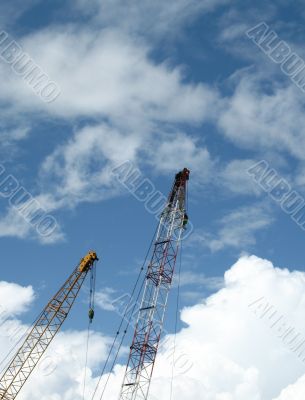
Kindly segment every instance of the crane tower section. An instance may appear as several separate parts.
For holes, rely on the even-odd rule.
[[[186,167],[176,175],[172,188],[169,195],[167,204],[161,215],[157,232],[153,248],[153,253],[147,269],[145,286],[136,325],[124,379],[121,389],[119,400],[146,400],[148,397],[151,380],[163,326],[168,297],[172,284],[177,256],[184,229],[188,221],[186,209],[186,200],[187,184],[190,172]]]

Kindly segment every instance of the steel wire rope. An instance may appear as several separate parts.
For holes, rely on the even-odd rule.
[[[111,366],[106,383],[103,390],[102,397],[104,394],[110,378],[110,375],[113,369],[124,340],[128,331],[130,325],[131,319],[143,288],[145,281],[146,275],[143,280],[135,302],[134,303],[129,319],[126,318],[129,312],[129,309],[133,299],[145,266],[152,247],[153,245],[158,228],[158,225],[157,225],[148,249],[143,263],[141,267],[131,294],[118,328],[108,354],[95,389],[91,398],[93,400],[97,392],[105,372],[111,356],[121,331],[123,325],[125,320],[127,319],[127,326],[124,330],[123,335],[115,356],[114,361]]]

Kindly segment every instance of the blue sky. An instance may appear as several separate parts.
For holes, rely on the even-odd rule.
[[[284,269],[304,271],[304,232],[248,174],[246,169],[263,159],[301,195],[305,195],[304,117],[305,95],[246,34],[247,30],[264,21],[299,57],[304,58],[304,1],[264,3],[262,2],[214,0],[145,1],[95,0],[88,5],[86,1],[3,1],[0,7],[1,29],[9,34],[62,91],[52,103],[45,103],[21,77],[16,75],[4,60],[0,59],[0,130],[1,164],[29,191],[58,223],[58,228],[50,240],[45,241],[9,204],[8,199],[0,198],[0,239],[2,246],[1,280],[33,287],[37,297],[27,312],[22,315],[22,323],[30,323],[88,249],[95,249],[99,256],[97,290],[111,299],[130,291],[156,226],[156,220],[134,196],[115,180],[110,170],[128,159],[166,196],[176,172],[184,167],[190,168],[189,213],[195,230],[183,245],[181,308],[194,306],[220,288],[225,271],[244,254],[254,254]],[[84,289],[64,329],[85,329],[87,295]],[[101,308],[97,313],[95,330],[107,335],[115,332],[118,316]],[[175,293],[174,287],[166,324],[167,331],[173,332]]]

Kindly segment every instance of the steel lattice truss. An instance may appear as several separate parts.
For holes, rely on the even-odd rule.
[[[185,204],[186,182],[189,174],[180,176],[177,182],[177,176],[171,193],[169,199],[169,203],[163,213],[162,213],[154,246],[152,257],[147,269],[146,282],[135,330],[133,341],[130,349],[130,353],[126,371],[119,399],[122,400],[146,400],[148,396],[151,379],[162,331],[169,293],[172,283],[178,251],[183,230],[183,222],[185,218]]]
[[[84,258],[64,284],[44,309],[37,319],[31,331],[0,379],[0,399],[11,400],[15,399],[21,389],[27,380],[49,345],[59,330],[70,311],[85,279],[88,272],[97,258],[95,252],[89,252],[87,256]]]

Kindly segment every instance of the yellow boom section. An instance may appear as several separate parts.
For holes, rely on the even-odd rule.
[[[87,255],[83,258],[63,285],[43,310],[36,320],[30,332],[12,360],[5,370],[0,378],[0,400],[14,400],[33,371],[67,317],[76,299],[86,277],[95,267],[94,263],[98,260],[97,254],[93,251],[89,251]]]
[[[81,260],[79,266],[79,270],[80,272],[84,272],[88,270],[92,265],[95,262],[93,261],[98,261],[98,258],[96,252],[92,251],[89,251],[87,255],[83,258]]]

